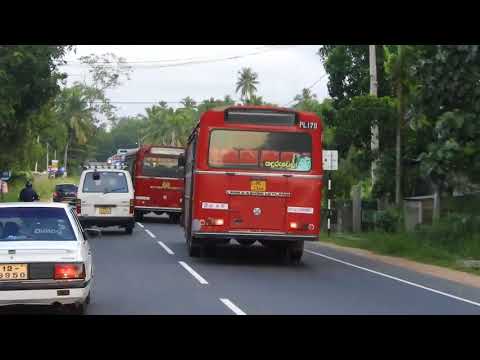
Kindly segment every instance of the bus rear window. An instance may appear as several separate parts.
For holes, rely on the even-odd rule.
[[[178,167],[178,156],[146,156],[143,161],[142,176],[161,177],[171,177],[178,178],[182,177],[182,173],[181,168]]]
[[[213,130],[210,135],[209,156],[209,166],[220,168],[227,168],[296,171],[301,171],[305,172],[311,170],[311,155],[312,149],[311,135],[304,133],[270,132],[252,131],[227,130]]]

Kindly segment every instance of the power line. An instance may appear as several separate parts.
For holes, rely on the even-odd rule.
[[[126,64],[147,63],[161,63],[168,62],[189,61],[196,60],[205,59],[205,56],[201,57],[179,58],[173,59],[169,59],[147,60],[136,60],[128,61],[122,62]],[[96,62],[91,63],[93,64],[111,64],[111,62],[107,61],[100,61]],[[69,62],[69,64],[75,64],[88,65],[83,62],[79,61],[71,61],[73,62]],[[270,47],[272,46],[268,45],[266,46],[262,46],[254,48],[254,50],[257,50]]]
[[[246,54],[230,56],[221,58],[201,60],[199,57],[198,60],[178,59],[183,62],[181,62],[166,64],[155,64],[155,62],[166,62],[166,60],[141,61],[135,62],[133,61],[121,63],[126,65],[131,64],[146,64],[141,68],[164,68],[181,66],[188,65],[193,65],[209,63],[240,59],[245,57],[257,55],[276,50],[280,49],[278,45],[274,45],[275,47],[270,46],[270,47],[265,46],[263,51],[257,51]],[[76,66],[88,66],[89,64],[82,63],[74,64],[73,63],[69,64],[68,63],[60,66],[67,66],[71,65]],[[286,45],[281,47],[281,49],[289,48],[299,46],[297,45]],[[107,62],[92,63],[95,64],[116,65]],[[195,59],[194,57],[189,59]]]
[[[317,80],[311,85],[308,87],[304,89],[306,89],[310,90],[311,89],[321,81],[324,77],[328,75],[328,73],[323,74],[318,80]],[[291,101],[284,106],[287,107],[291,104],[296,101],[295,99]]]

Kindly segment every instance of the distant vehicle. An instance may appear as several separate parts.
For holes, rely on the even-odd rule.
[[[213,247],[221,243],[228,243],[232,238],[247,247],[258,241],[265,246],[277,249],[291,262],[299,262],[303,254],[304,242],[319,240],[322,179],[322,124],[320,118],[312,113],[272,107],[234,106],[221,109],[212,109],[202,114],[200,121],[189,137],[186,151],[184,209],[183,223],[189,255],[198,256],[202,247]]]
[[[52,198],[53,202],[63,202],[75,206],[76,202],[78,186],[74,184],[58,184],[55,186],[55,190],[53,194],[52,193]]]
[[[105,166],[101,168],[88,168],[82,172],[77,193],[76,211],[82,225],[89,226],[95,225],[100,227],[119,226],[125,228],[126,233],[131,234],[135,225],[134,214],[134,189],[129,171],[119,169],[112,167]]]
[[[184,182],[183,176],[184,172],[183,168],[178,164],[179,157],[185,153],[183,148],[154,145],[144,145],[138,150],[127,153],[125,161],[134,181],[135,193],[135,216],[137,221],[141,221],[144,215],[153,212],[159,215],[164,213],[168,214],[171,221],[175,223],[179,222],[182,209]]]
[[[92,256],[86,233],[80,225],[73,208],[69,208],[66,204],[50,203],[2,203],[0,207],[0,306],[11,305],[60,305],[73,312],[80,314],[84,313],[90,301],[90,290],[93,278]]]

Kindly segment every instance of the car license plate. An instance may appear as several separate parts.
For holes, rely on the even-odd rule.
[[[102,215],[110,215],[111,213],[111,208],[109,207],[103,207],[99,208],[99,213]]]
[[[256,180],[250,182],[251,187],[251,191],[261,192],[265,192],[266,190],[266,181],[262,180],[263,181]]]
[[[0,264],[0,281],[5,280],[24,280],[28,279],[28,269],[27,264]]]

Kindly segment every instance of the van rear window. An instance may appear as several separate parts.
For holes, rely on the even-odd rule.
[[[127,193],[129,192],[127,180],[123,172],[116,172],[112,171],[106,172],[98,171],[99,177],[96,181],[93,176],[94,172],[88,172],[85,174],[85,178],[83,186],[83,193]]]

